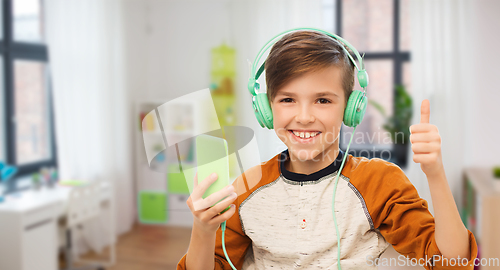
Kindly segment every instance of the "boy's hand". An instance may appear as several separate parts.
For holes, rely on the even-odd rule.
[[[230,184],[223,189],[212,194],[204,199],[202,197],[205,192],[218,178],[215,173],[209,176],[198,185],[197,173],[196,173],[193,181],[194,187],[193,191],[186,202],[192,213],[194,218],[193,229],[199,230],[199,231],[210,235],[215,234],[222,222],[228,220],[235,212],[235,207],[232,203],[236,200],[237,195],[234,191],[234,186]],[[222,213],[229,205],[233,205],[230,209]]]
[[[421,110],[421,118],[420,123],[410,126],[410,139],[412,146],[412,150],[414,154],[413,161],[421,164],[422,171],[428,176],[435,175],[443,171],[444,169],[442,161],[441,148],[441,138],[439,134],[438,129],[436,126],[429,123],[430,113],[430,105],[429,100],[426,99],[422,101]]]

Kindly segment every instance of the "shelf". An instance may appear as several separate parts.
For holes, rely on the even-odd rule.
[[[143,134],[148,136],[151,135],[162,135],[162,132],[160,131],[142,131]]]
[[[489,196],[500,197],[500,191],[497,186],[496,182],[500,182],[500,180],[493,177],[491,168],[466,168],[466,174],[471,182],[475,190],[484,196]]]
[[[195,136],[201,122],[201,118],[198,101],[190,100],[185,102],[178,102],[170,109],[163,105],[167,102],[157,101],[138,101],[135,112],[140,121],[134,131],[136,148],[139,153],[135,154],[137,205],[137,217],[139,222],[149,224],[181,225],[190,226],[193,222],[192,214],[185,202],[189,196],[189,190],[185,178],[192,178],[192,170],[196,165],[190,158],[191,142],[187,139]],[[163,151],[166,159],[162,163],[162,170],[154,170],[147,162],[146,148],[156,154],[155,148],[161,148],[166,147]],[[143,130],[142,118],[157,109],[157,113],[152,114],[149,124]],[[189,159],[180,161],[186,170],[184,174],[179,171],[177,156],[178,150],[182,158]],[[168,147],[167,142],[177,142],[176,147]]]
[[[479,258],[500,258],[500,248],[498,244],[500,241],[500,233],[497,228],[500,227],[500,190],[494,187],[497,180],[493,177],[491,168],[466,168],[464,173],[463,186],[463,199],[461,217],[466,227],[474,234],[479,250]],[[492,266],[481,266],[481,270],[488,269],[495,269],[498,267]]]
[[[190,135],[194,136],[194,132],[192,130],[188,130],[186,131],[167,131],[166,134],[168,136],[181,136]]]

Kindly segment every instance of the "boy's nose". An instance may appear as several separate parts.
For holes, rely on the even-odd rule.
[[[302,108],[295,118],[296,121],[302,124],[306,124],[314,121],[315,119],[313,115],[310,112],[308,108]]]

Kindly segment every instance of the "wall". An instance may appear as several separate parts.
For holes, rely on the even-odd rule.
[[[468,157],[465,159],[467,164],[473,166],[487,166],[500,165],[500,144],[498,140],[500,132],[500,127],[498,117],[500,117],[500,87],[494,80],[500,77],[500,54],[497,53],[500,46],[500,36],[496,33],[500,26],[500,18],[497,11],[500,10],[500,1],[490,0],[481,0],[479,1],[473,1],[473,7],[472,12],[473,16],[474,38],[474,49],[470,52],[475,58],[474,65],[471,69],[472,83],[471,87],[470,104],[468,107],[464,108],[467,112],[468,117],[466,120],[467,125]]]
[[[228,41],[228,45],[232,45],[229,35],[229,15],[226,9],[226,1],[177,1],[148,0],[144,1],[126,1],[126,15],[129,19],[125,22],[129,30],[127,41],[129,48],[129,78],[137,98],[146,99],[171,99],[198,90],[206,88],[209,84],[210,48],[220,45],[222,36]]]

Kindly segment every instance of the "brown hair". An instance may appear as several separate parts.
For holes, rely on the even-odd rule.
[[[279,41],[274,44],[266,60],[265,66],[266,74],[267,95],[270,102],[275,98],[278,89],[284,86],[293,79],[310,72],[320,70],[332,66],[336,66],[342,68],[342,86],[344,90],[345,100],[345,105],[347,104],[348,98],[354,87],[354,65],[342,49],[340,42],[325,34],[313,31],[305,30],[301,30],[292,32],[283,36]]]

